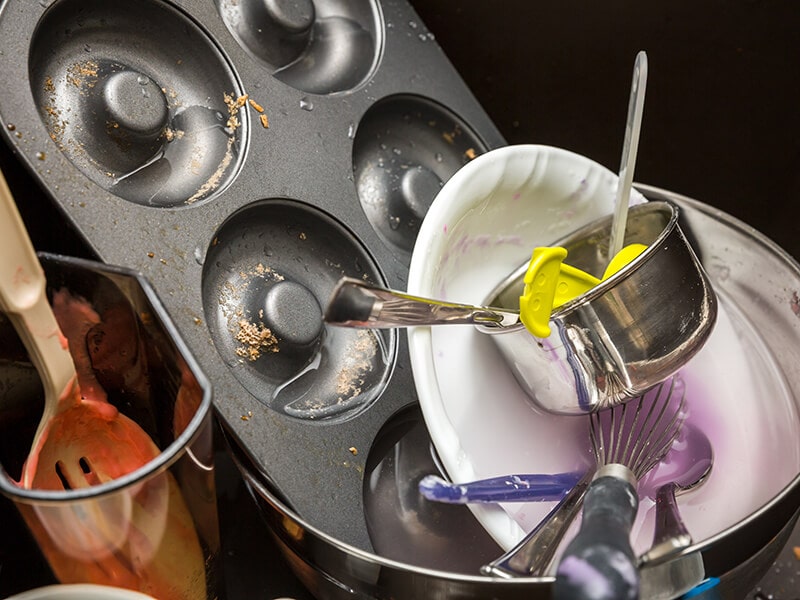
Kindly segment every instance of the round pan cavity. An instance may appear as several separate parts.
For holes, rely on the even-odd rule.
[[[318,94],[328,94],[351,90],[366,80],[376,67],[382,45],[382,26],[378,4],[372,0],[216,0],[217,8],[230,32],[243,48],[267,67],[276,78],[301,91]]]
[[[387,246],[410,257],[422,221],[431,203],[441,187],[456,171],[473,158],[487,150],[486,146],[464,121],[446,108],[426,98],[410,95],[395,95],[379,101],[366,112],[357,129],[353,149],[354,175],[359,199],[368,220]]]
[[[60,0],[44,13],[31,40],[29,70],[32,92],[50,136],[67,157],[87,177],[111,193],[137,204],[170,207],[208,199],[232,181],[242,157],[248,122],[237,77],[217,46],[191,19],[167,3],[153,0],[119,3],[96,0]]]
[[[385,388],[396,349],[396,334],[392,331],[327,327],[322,323],[322,309],[339,278],[346,275],[376,282],[382,281],[376,265],[354,236],[329,216],[310,206],[292,200],[272,199],[251,204],[230,217],[219,229],[207,253],[203,272],[202,293],[204,309],[214,343],[224,362],[243,386],[262,403],[280,413],[303,420],[339,420],[351,418],[369,406]]]

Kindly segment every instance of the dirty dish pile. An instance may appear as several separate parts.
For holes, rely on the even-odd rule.
[[[548,245],[610,211],[615,177],[590,161],[562,150],[537,146],[518,146],[497,150],[472,162],[451,179],[438,196],[421,231],[411,265],[408,293],[482,305],[503,278],[526,262],[532,245]],[[688,421],[710,437],[715,455],[714,467],[704,485],[678,500],[682,516],[696,541],[703,542],[737,523],[764,505],[790,483],[800,468],[797,408],[784,376],[775,369],[773,352],[734,302],[717,286],[720,303],[719,319],[705,346],[680,371],[686,383]],[[582,434],[583,421],[552,415],[532,406],[498,349],[472,327],[413,328],[409,332],[410,351],[420,402],[432,439],[447,474],[454,482],[496,477],[505,473],[559,473],[587,469],[588,447]],[[501,546],[509,550],[548,513],[553,503],[470,505],[472,512]],[[644,497],[631,535],[637,554],[648,549],[653,537],[654,502]],[[760,432],[770,432],[766,446],[754,447],[739,441],[761,436]],[[760,483],[742,494],[738,483],[742,475]],[[763,471],[760,465],[773,463],[778,455],[781,459],[776,471]],[[768,411],[762,404],[766,393],[771,399]],[[635,191],[634,204],[644,199]]]
[[[493,344],[470,325],[410,329],[411,353],[421,361],[414,374],[430,387],[420,396],[425,422],[414,407],[399,412],[380,429],[367,457],[363,494],[374,552],[365,552],[343,542],[297,513],[271,486],[265,469],[234,444],[235,458],[292,568],[316,596],[338,598],[343,586],[367,594],[411,598],[436,592],[447,598],[456,588],[469,597],[552,598],[553,573],[504,579],[476,575],[482,567],[522,538],[555,502],[450,506],[423,500],[417,485],[424,476],[438,472],[457,482],[516,473],[583,473],[591,464],[584,420],[545,414],[534,409]],[[800,342],[800,327],[791,290],[766,301],[751,294],[754,281],[768,289],[785,289],[786,281],[800,283],[800,266],[769,241],[738,221],[698,202],[663,190],[639,186],[651,201],[666,200],[680,208],[684,230],[708,274],[721,303],[717,324],[705,347],[682,370],[690,413],[687,422],[707,434],[714,450],[714,466],[703,485],[678,498],[680,512],[694,540],[677,559],[642,566],[642,598],[668,598],[678,594],[669,575],[674,569],[689,570],[695,578],[719,577],[721,593],[745,596],[769,567],[794,526],[800,490],[796,397],[800,397],[800,369],[790,350]],[[594,162],[559,149],[531,146],[506,148],[488,154],[478,173],[466,168],[467,179],[454,178],[453,194],[463,202],[433,231],[458,234],[440,247],[436,239],[426,248],[432,286],[408,287],[415,295],[478,304],[498,279],[529,257],[529,247],[507,231],[526,234],[550,242],[571,229],[611,211],[615,176]],[[653,544],[654,494],[640,492],[640,512],[632,530],[636,554]],[[641,486],[650,491],[675,473],[670,455]],[[514,218],[493,202],[505,197],[520,212]],[[535,206],[523,202],[526,185],[532,186]],[[560,187],[548,181],[547,172],[559,173]],[[742,476],[758,485],[739,490]],[[740,435],[760,442],[743,448]],[[507,261],[494,274],[491,265],[501,259]],[[473,190],[485,195],[471,205]],[[496,232],[487,231],[487,224],[500,222]],[[636,203],[645,199],[635,191]],[[540,171],[531,177],[532,164]]]
[[[215,388],[215,409],[292,570],[320,597],[357,593],[397,597],[453,594],[529,599],[550,594],[546,577],[499,582],[464,570],[451,561],[434,572],[412,562],[423,553],[393,561],[379,555],[365,515],[368,506],[379,523],[384,505],[373,496],[368,470],[381,482],[379,452],[403,429],[395,426],[417,403],[412,372],[405,336],[391,330],[335,331],[301,315],[317,315],[340,277],[350,277],[391,289],[407,289],[410,261],[432,200],[455,172],[505,142],[407,2],[323,0],[283,3],[248,0],[148,0],[113,5],[101,0],[6,1],[0,15],[0,49],[21,59],[7,63],[7,79],[26,83],[0,89],[0,136],[100,259],[145,274]],[[616,176],[604,170],[592,172],[563,164],[571,200],[541,204],[542,212],[502,223],[504,234],[489,229],[447,249],[452,258],[469,253],[461,267],[478,281],[451,282],[449,273],[434,279],[428,297],[479,304],[494,285],[530,256],[529,238],[551,242],[593,219],[610,214]],[[455,348],[442,346],[459,327],[437,339],[436,362],[428,371],[464,381],[465,408],[524,399],[501,362],[473,365],[490,340]],[[503,165],[523,207],[526,189],[560,161],[556,153],[544,152]],[[774,330],[761,318],[763,303],[752,318],[758,324],[755,347],[768,345],[780,362],[794,332],[791,321]],[[533,461],[506,462],[508,451],[531,455],[512,423],[508,440],[493,416],[482,415],[504,456],[502,474],[515,466],[536,467]],[[456,519],[419,521],[431,532],[439,522],[451,525],[430,536],[438,550],[452,542],[454,530],[486,533],[465,508]],[[500,514],[509,544],[525,531],[536,516],[527,504]],[[708,221],[701,206],[689,209],[713,241],[739,234],[722,215]],[[568,445],[541,450],[542,459],[563,455],[567,473],[587,467],[584,454]],[[760,289],[779,289],[797,276],[770,247],[762,254],[785,281]],[[742,321],[736,308],[756,309],[734,290],[725,310],[725,323]],[[503,177],[476,180],[464,197],[502,190]],[[491,471],[474,452],[494,453],[467,445],[464,464],[472,474]],[[469,439],[480,427],[467,413],[450,440]],[[723,564],[740,564],[768,542],[757,535],[741,547],[745,554]],[[787,363],[779,363],[794,397],[800,375]],[[770,535],[778,534],[792,515],[770,513]],[[714,284],[731,286],[747,277],[732,267],[727,280],[718,274]],[[705,486],[680,498],[682,503],[718,487],[712,474]],[[790,481],[792,455],[775,472],[776,480]],[[784,506],[773,486],[758,486],[758,492]],[[498,215],[489,207],[478,219],[493,227]],[[728,441],[717,433],[711,441],[724,455]],[[448,257],[431,252],[430,265],[447,265]],[[765,359],[766,389],[777,380]],[[775,456],[771,447],[756,448],[759,459]],[[763,504],[761,497],[749,502],[742,512]],[[746,236],[742,248],[762,244]],[[519,426],[529,426],[527,405]],[[440,364],[455,356],[458,368]],[[458,233],[458,219],[445,222]],[[741,384],[722,391],[741,393]]]

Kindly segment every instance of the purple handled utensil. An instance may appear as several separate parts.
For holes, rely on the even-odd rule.
[[[427,500],[453,504],[462,504],[478,502],[490,503],[499,502],[528,502],[560,500],[578,482],[582,475],[579,471],[554,474],[513,474],[463,483],[453,483],[435,475],[428,475],[419,482],[419,491]]]

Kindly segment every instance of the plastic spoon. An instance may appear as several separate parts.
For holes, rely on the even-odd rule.
[[[45,429],[58,410],[59,399],[78,392],[75,366],[46,296],[46,282],[44,273],[33,248],[4,177],[0,173],[0,237],[3,247],[0,263],[0,307],[5,311],[25,346],[41,378],[45,395],[44,412],[35,433],[30,454],[35,457],[44,440]],[[31,488],[35,464],[23,471],[22,486]]]
[[[629,201],[641,127],[647,76],[647,54],[641,50],[636,56],[629,102],[617,192],[608,253],[609,259],[617,254],[623,245]]]
[[[64,335],[46,294],[46,278],[4,178],[0,174],[0,238],[4,244],[0,265],[0,303],[9,316],[41,378],[45,394],[45,405],[20,482],[22,487],[57,490],[66,487],[85,487],[110,480],[137,469],[159,454],[159,450],[150,438],[135,422],[121,414],[106,398],[104,391],[94,377],[84,337],[88,327],[78,321],[93,311],[88,306],[78,315],[70,315],[69,326]],[[83,358],[79,373],[76,369],[75,354]],[[109,455],[107,448],[115,448],[114,456]],[[69,349],[70,343],[75,348],[74,356]]]
[[[0,174],[0,308],[7,313],[40,376],[45,391],[45,407],[27,459],[23,467],[20,485],[27,489],[56,490],[83,488],[104,483],[135,471],[159,455],[160,450],[144,430],[107,401],[104,391],[95,378],[86,343],[86,333],[100,318],[82,299],[70,299],[67,294],[58,294],[54,300],[66,326],[62,329],[46,297],[46,279],[4,177]],[[169,470],[138,484],[98,499],[64,504],[63,509],[24,514],[32,527],[45,527],[49,537],[42,550],[50,556],[54,572],[70,573],[78,579],[122,587],[146,589],[159,598],[185,597],[206,598],[204,561],[194,525],[177,483]],[[178,561],[150,560],[156,551],[168,555],[180,552]]]

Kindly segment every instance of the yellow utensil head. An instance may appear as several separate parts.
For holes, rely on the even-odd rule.
[[[567,254],[566,249],[559,247],[536,247],[534,251],[524,278],[525,285],[523,294],[520,298],[520,319],[531,334],[540,338],[548,337],[550,332],[549,321],[552,310],[589,290],[601,281],[579,269],[562,263]]]
[[[520,300],[520,319],[531,334],[540,338],[548,337],[550,333],[549,322],[552,310],[559,307],[590,290],[619,271],[641,254],[648,247],[642,244],[629,244],[614,256],[607,267],[601,280],[588,273],[563,262],[567,255],[567,249],[560,247],[538,247],[533,250],[532,257],[524,278],[525,287]]]

